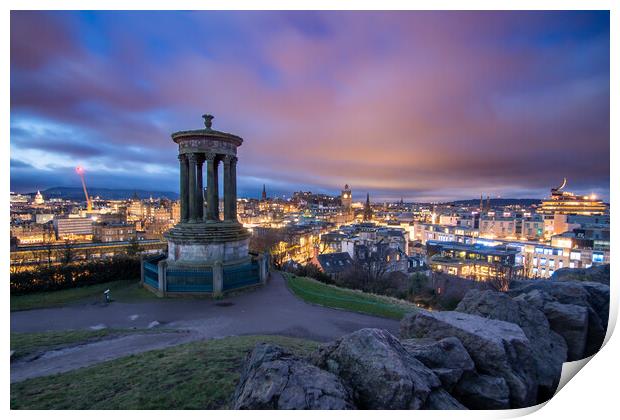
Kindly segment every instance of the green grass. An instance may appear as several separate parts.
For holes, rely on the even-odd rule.
[[[281,345],[300,355],[306,355],[318,346],[317,342],[278,336],[242,336],[192,343],[130,356],[73,371],[11,384],[11,409],[223,409],[230,408],[231,397],[238,382],[241,368],[246,355],[256,343],[267,342]]]
[[[56,307],[80,302],[89,303],[103,302],[103,292],[107,289],[111,289],[111,296],[114,301],[125,302],[132,302],[147,299],[157,299],[155,295],[141,287],[137,280],[119,280],[105,283],[55,291],[28,294],[11,296],[11,311],[27,310],[39,308]]]
[[[289,288],[300,298],[309,303],[319,304],[319,305],[378,316],[396,319],[400,319],[407,313],[416,310],[417,306],[411,303],[388,297],[371,294],[355,290],[347,289],[325,284],[306,277],[299,277],[288,273],[284,273]]]
[[[15,352],[12,358],[19,358],[65,347],[119,336],[138,333],[157,333],[171,331],[159,329],[154,330],[138,329],[104,329],[100,330],[81,330],[59,331],[36,333],[19,333],[11,332],[11,350]]]

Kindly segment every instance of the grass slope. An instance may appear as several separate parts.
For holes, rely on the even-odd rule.
[[[27,310],[41,308],[63,306],[69,304],[83,302],[94,303],[103,302],[103,292],[107,289],[111,289],[111,296],[113,300],[123,302],[130,302],[148,299],[158,299],[155,295],[142,288],[137,280],[120,280],[112,282],[55,291],[36,293],[25,295],[21,295],[11,296],[11,311]]]
[[[287,283],[289,288],[299,297],[309,303],[319,304],[319,305],[378,316],[396,319],[400,319],[407,313],[416,310],[417,306],[411,303],[388,297],[371,294],[355,290],[347,289],[325,284],[309,278],[303,277],[299,277],[289,273],[285,273]]]
[[[306,355],[318,346],[317,342],[278,336],[242,336],[191,343],[122,358],[66,373],[31,379],[11,385],[11,409],[230,409],[230,400],[239,379],[240,369],[248,352],[258,343],[263,342],[278,344],[300,355]]]
[[[126,335],[139,333],[143,334],[148,333],[157,333],[171,331],[160,329],[106,329],[99,330],[84,330],[58,331],[35,333],[19,333],[11,332],[10,339],[11,350],[15,352],[11,358],[20,358],[73,345],[81,344]]]

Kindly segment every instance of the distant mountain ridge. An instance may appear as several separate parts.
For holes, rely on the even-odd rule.
[[[506,198],[490,198],[490,206],[502,206],[517,205],[526,206],[537,205],[541,203],[540,199],[533,199],[526,198],[522,199]],[[446,204],[453,204],[459,206],[472,206],[480,204],[480,199],[471,199],[469,200],[459,200],[448,202]],[[483,205],[486,205],[488,199],[484,198],[483,201]]]
[[[123,189],[101,188],[89,188],[88,193],[93,198],[98,196],[102,199],[115,200],[129,199],[136,195],[141,199],[147,199],[151,197],[155,198],[167,198],[172,200],[176,200],[180,197],[178,193],[167,191],[144,190],[138,189]],[[55,187],[40,191],[44,199],[55,198],[59,198],[71,200],[84,200],[84,194],[82,188],[76,187]],[[31,195],[36,194],[34,191]]]

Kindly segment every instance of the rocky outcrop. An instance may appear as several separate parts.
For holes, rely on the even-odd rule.
[[[510,392],[505,380],[503,378],[475,373],[467,373],[453,390],[453,395],[466,406],[471,409],[506,409],[510,408],[509,394]]]
[[[427,367],[408,352],[398,339],[385,330],[373,329],[363,329],[342,337],[334,342],[320,347],[310,358],[319,367],[327,370],[340,378],[344,384],[354,391],[354,398],[358,408],[369,409],[419,409],[423,407],[432,391],[441,385],[439,378]],[[449,398],[444,395],[440,398],[444,401]]]
[[[407,339],[400,341],[406,350],[418,360],[431,369],[437,376],[440,380],[444,389],[451,391],[465,373],[474,372],[475,366],[473,361],[459,339],[455,337],[448,337],[440,340],[426,339]]]
[[[529,340],[536,367],[536,379],[541,393],[550,398],[555,392],[561,375],[562,365],[567,360],[567,346],[565,340],[558,334],[550,329],[549,323],[544,313],[523,299],[513,299],[504,293],[493,291],[485,291],[471,290],[457,306],[456,311],[508,322],[515,324],[521,327],[525,335]]]
[[[556,390],[563,362],[581,359],[595,353],[603,342],[609,315],[609,287],[601,282],[562,280],[513,281],[511,289],[505,293],[488,290],[472,290],[467,293],[454,311],[442,312],[416,311],[405,316],[401,321],[400,341],[386,330],[363,329],[321,346],[307,359],[295,356],[278,347],[259,344],[248,357],[234,399],[234,408],[405,409],[502,409],[532,406],[550,398]]]
[[[349,391],[334,374],[320,369],[306,361],[291,354],[279,347],[267,344],[258,344],[248,357],[242,372],[240,382],[236,389],[233,399],[235,409],[350,409],[355,408]]]
[[[457,337],[461,342],[474,362],[478,372],[484,374],[503,378],[508,386],[510,393],[510,406],[514,408],[534,405],[537,401],[537,373],[530,342],[520,327],[515,324],[506,322],[458,312],[432,312],[419,310],[405,316],[401,322],[401,338],[429,338],[440,339],[448,337]]]
[[[608,325],[609,311],[609,287],[601,283],[573,281],[557,281],[539,280],[519,282],[518,288],[508,291],[509,295],[514,297],[518,300],[523,300],[534,306],[545,314],[549,321],[551,329],[564,337],[568,346],[568,361],[578,360],[595,354],[602,346]],[[585,335],[585,343],[581,340]],[[575,308],[576,305],[582,309]]]
[[[599,265],[584,269],[576,269],[564,268],[556,270],[550,280],[557,281],[575,281],[594,282],[610,286],[610,264]]]
[[[443,388],[433,389],[426,400],[422,409],[427,410],[462,410],[467,408],[455,399],[446,391]]]

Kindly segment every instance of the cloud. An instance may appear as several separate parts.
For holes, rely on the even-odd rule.
[[[173,131],[200,127],[202,112],[215,113],[215,128],[240,134],[246,139],[239,152],[240,187],[253,192],[256,179],[293,190],[300,188],[336,191],[345,183],[393,196],[469,194],[500,189],[507,195],[544,190],[566,175],[577,190],[609,189],[609,14],[605,12],[141,12],[46,13],[12,14],[11,145],[20,158],[37,148],[47,160],[62,155],[124,177],[124,167],[144,172],[156,165],[162,182],[177,169],[175,146],[168,135]],[[71,138],[17,130],[18,121],[34,117],[71,128],[75,134]],[[31,45],[37,38],[36,24],[49,32],[46,51]],[[13,34],[22,39],[13,43]]]

